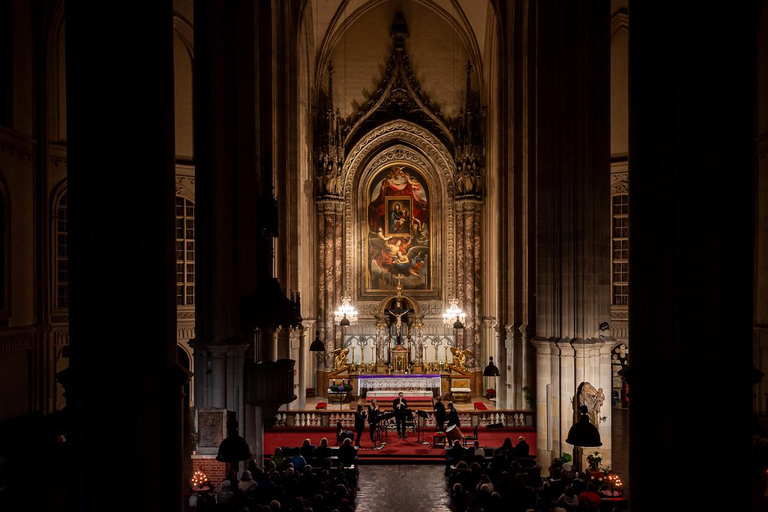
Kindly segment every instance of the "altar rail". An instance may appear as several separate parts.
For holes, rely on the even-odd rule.
[[[275,417],[275,427],[334,427],[340,421],[344,427],[354,427],[354,412],[350,410],[324,410],[311,412],[297,411],[281,411]],[[476,426],[485,427],[495,424],[500,424],[504,427],[534,427],[534,410],[489,410],[487,411],[459,411],[459,417],[462,426]],[[424,427],[435,427],[433,411],[427,411],[428,416]]]

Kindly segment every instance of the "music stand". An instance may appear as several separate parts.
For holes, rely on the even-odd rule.
[[[374,450],[378,450],[383,448],[388,442],[388,426],[387,422],[394,416],[394,412],[389,411],[383,413],[379,415],[375,424],[376,429],[376,433],[375,437],[381,441],[381,444],[373,447]]]
[[[424,439],[423,431],[421,427],[418,427],[417,443],[420,440],[422,444],[428,445],[431,443]],[[416,410],[416,413],[419,418],[423,418],[425,424],[428,417],[427,412],[422,410]]]

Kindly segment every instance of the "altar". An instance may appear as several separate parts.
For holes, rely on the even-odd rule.
[[[415,401],[431,403],[433,397],[438,396],[459,402],[469,402],[474,389],[482,389],[482,378],[481,373],[467,369],[467,358],[475,354],[463,345],[462,337],[455,327],[456,320],[449,325],[453,333],[424,332],[425,313],[417,299],[402,294],[402,288],[399,282],[395,294],[381,300],[371,314],[371,324],[361,327],[355,314],[337,312],[335,319],[340,326],[342,319],[351,315],[354,321],[343,325],[357,325],[352,332],[340,331],[335,348],[326,353],[333,358],[333,365],[329,372],[318,373],[318,386],[322,389],[332,381],[342,380],[350,384],[353,390],[350,396],[370,400],[374,398],[385,401],[393,399],[401,392]]]
[[[372,397],[375,396],[392,396],[402,391],[404,395],[415,396],[427,396],[431,397],[440,393],[441,385],[441,376],[434,374],[413,374],[409,375],[357,375],[359,389],[358,393],[362,396]]]

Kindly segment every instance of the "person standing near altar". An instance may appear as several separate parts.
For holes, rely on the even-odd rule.
[[[436,426],[438,431],[442,432],[444,429],[446,417],[446,411],[445,406],[442,402],[442,396],[436,396],[434,406],[433,404]]]
[[[397,433],[398,431],[398,437],[402,437],[403,439],[407,439],[405,426],[407,406],[407,402],[400,391],[397,398],[393,402],[393,410],[395,414]]]
[[[358,449],[360,446],[360,442],[363,430],[364,430],[366,417],[366,413],[362,405],[358,403],[356,412],[355,413],[355,421],[356,439],[355,444]]]
[[[448,403],[447,420],[447,426],[450,427],[454,425],[458,428],[460,425],[460,421],[458,413],[454,406],[455,405],[451,402]]]
[[[370,433],[371,443],[375,442],[375,437],[376,425],[380,411],[380,410],[375,398],[373,398],[368,408],[368,421],[370,428]]]

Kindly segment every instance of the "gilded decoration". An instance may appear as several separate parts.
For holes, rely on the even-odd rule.
[[[396,278],[401,275],[402,288],[408,290],[430,290],[432,285],[431,266],[431,239],[430,232],[432,228],[430,194],[430,188],[422,171],[407,165],[395,164],[378,171],[369,182],[367,194],[367,224],[368,228],[367,247],[366,292],[392,291],[397,288]]]
[[[383,169],[399,165],[412,169],[417,169],[425,175],[432,225],[427,227],[431,236],[429,256],[431,261],[441,261],[439,268],[434,265],[429,269],[430,289],[409,289],[415,293],[430,295],[442,287],[443,293],[453,294],[454,281],[454,250],[442,251],[441,247],[452,248],[454,243],[453,163],[446,150],[431,134],[406,122],[397,122],[388,124],[363,139],[364,145],[353,148],[346,162],[346,176],[344,201],[345,207],[344,223],[346,248],[345,255],[345,277],[347,289],[360,291],[361,297],[375,297],[381,294],[368,292],[368,240],[370,231],[367,224],[367,208],[370,196],[370,185]],[[411,143],[420,150],[415,151],[399,141]]]

